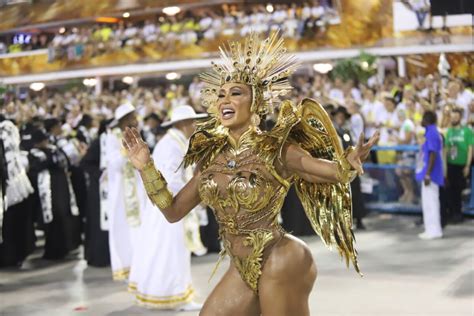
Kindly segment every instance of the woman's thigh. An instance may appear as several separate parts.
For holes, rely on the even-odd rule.
[[[235,267],[232,264],[206,300],[199,316],[260,316],[260,308],[258,298],[242,279]]]
[[[259,284],[259,300],[262,313],[263,316],[288,316],[292,315],[309,316],[309,312],[308,299],[316,278],[316,266],[311,253],[307,246],[300,240],[290,235],[286,235],[273,249],[265,264]]]

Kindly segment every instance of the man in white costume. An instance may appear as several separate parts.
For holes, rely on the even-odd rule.
[[[107,204],[109,228],[109,244],[113,279],[117,281],[128,280],[134,249],[138,242],[138,228],[141,224],[140,211],[144,206],[146,194],[140,180],[140,177],[128,160],[122,148],[122,131],[127,127],[138,127],[135,109],[133,105],[126,103],[119,106],[115,112],[115,120],[111,123],[115,127],[107,134],[106,147],[106,171],[108,179],[108,190]]]
[[[191,277],[190,251],[199,254],[204,254],[206,250],[201,242],[199,234],[199,221],[197,214],[197,208],[191,212],[182,221],[175,223],[170,223],[166,220],[161,211],[148,200],[143,215],[143,222],[140,228],[140,239],[143,243],[138,246],[135,253],[130,276],[129,291],[135,295],[137,304],[145,307],[161,309],[172,309],[188,311],[200,310],[202,305],[192,301],[194,294]],[[193,176],[193,171],[189,168],[185,169],[181,164],[187,150],[189,140],[195,129],[194,120],[206,116],[206,114],[196,114],[192,107],[187,105],[175,107],[171,115],[171,120],[162,124],[163,127],[172,126],[158,143],[153,152],[153,159],[157,168],[161,171],[168,183],[168,187],[174,194],[178,193]]]

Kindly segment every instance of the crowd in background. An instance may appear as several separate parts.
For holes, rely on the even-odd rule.
[[[205,112],[199,101],[199,94],[203,86],[196,76],[189,85],[175,83],[149,88],[137,86],[117,91],[104,90],[99,96],[90,91],[76,88],[63,93],[45,89],[40,92],[31,92],[21,97],[12,93],[6,93],[0,110],[1,120],[14,122],[21,136],[20,147],[29,177],[37,183],[43,169],[48,167],[56,173],[50,177],[52,193],[34,185],[40,199],[50,194],[76,212],[77,217],[88,214],[87,194],[91,194],[90,178],[88,170],[93,162],[97,180],[104,165],[99,167],[97,147],[93,157],[91,152],[93,142],[98,143],[101,135],[107,132],[108,126],[113,120],[115,110],[120,104],[131,103],[136,107],[141,131],[149,147],[153,148],[165,131],[159,126],[176,106],[186,104],[193,106],[197,112]],[[385,146],[422,144],[424,132],[421,120],[428,111],[437,114],[437,126],[441,134],[449,140],[457,116],[462,126],[468,126],[471,132],[474,125],[474,98],[471,88],[466,86],[462,80],[431,75],[424,77],[405,78],[389,75],[380,84],[373,78],[366,84],[331,78],[325,75],[297,75],[292,78],[294,89],[288,97],[297,103],[306,96],[319,100],[331,116],[343,143],[354,143],[363,132],[367,139],[378,129],[381,133],[379,145]],[[415,185],[413,167],[416,163],[416,151],[409,152],[392,150],[378,153],[371,157],[373,163],[398,165],[397,172],[403,193],[399,198],[402,203],[415,203],[417,197],[413,194]],[[69,238],[59,253],[60,258],[80,244],[81,220],[64,219],[63,225],[74,235]],[[39,152],[54,144],[57,151],[49,152],[50,157]],[[462,167],[461,175],[467,179],[470,169]],[[275,121],[277,113],[267,117],[267,121]],[[363,228],[361,218],[357,218],[358,228]],[[48,218],[40,218],[40,229]],[[50,258],[54,260],[59,254],[53,251]],[[28,207],[35,207],[30,199]],[[296,233],[298,228],[291,228]],[[99,191],[96,185],[93,190]]]
[[[450,118],[453,109],[457,108],[462,111],[461,121],[463,125],[474,125],[474,100],[472,90],[460,79],[442,79],[436,75],[430,75],[425,77],[403,78],[388,76],[383,83],[360,84],[350,80],[344,82],[338,78],[331,80],[327,75],[317,75],[312,76],[300,75],[292,77],[294,89],[289,96],[294,102],[298,102],[304,97],[314,98],[334,109],[342,105],[350,118],[347,123],[356,140],[363,131],[366,138],[370,138],[377,129],[381,130],[380,145],[416,145],[416,135],[420,133],[422,115],[426,110],[436,111],[439,128],[444,134],[451,123]],[[30,93],[21,98],[7,93],[1,112],[7,119],[14,120],[20,128],[34,118],[57,118],[61,120],[65,136],[74,131],[85,114],[92,116],[95,128],[101,120],[112,118],[115,108],[127,101],[136,106],[138,115],[143,119],[152,116],[162,121],[173,107],[184,104],[192,105],[198,113],[207,111],[200,105],[199,96],[203,85],[196,76],[189,85],[174,83],[152,88],[132,87],[118,91],[105,90],[99,95],[76,88],[64,93],[44,90],[38,93]],[[393,159],[389,157],[382,157],[382,164],[387,159]]]
[[[323,33],[325,26],[338,16],[337,10],[332,7],[328,1],[314,0],[303,5],[276,4],[269,9],[268,6],[260,5],[241,7],[225,5],[218,11],[211,8],[199,8],[195,10],[183,12],[175,16],[160,15],[152,19],[133,21],[122,20],[117,23],[88,25],[60,29],[56,35],[41,34],[25,35],[22,41],[13,42],[12,38],[7,43],[0,43],[0,53],[24,51],[42,48],[49,48],[49,60],[64,58],[75,59],[81,58],[87,50],[93,56],[127,47],[137,47],[145,43],[155,43],[167,49],[173,50],[177,43],[184,45],[195,44],[202,40],[213,40],[222,36],[231,36],[237,34],[244,36],[251,31],[267,35],[270,31],[280,29],[285,37],[292,38],[313,37],[319,33]]]

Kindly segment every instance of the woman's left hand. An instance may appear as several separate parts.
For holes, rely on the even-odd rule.
[[[355,169],[359,175],[363,175],[362,161],[365,161],[369,154],[371,149],[378,141],[380,135],[378,130],[368,141],[369,142],[364,143],[364,133],[361,133],[357,144],[355,148],[352,152],[347,155],[347,160],[351,165]]]

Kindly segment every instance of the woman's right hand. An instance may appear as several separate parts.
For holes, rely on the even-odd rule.
[[[123,135],[122,143],[127,153],[128,158],[135,168],[141,171],[145,166],[151,159],[150,151],[149,150],[148,145],[144,142],[136,128],[131,128],[127,127]]]

